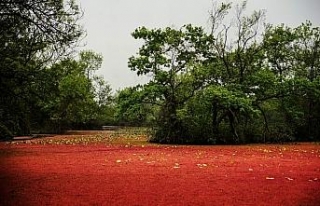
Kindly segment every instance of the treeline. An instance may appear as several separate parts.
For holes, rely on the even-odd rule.
[[[0,96],[0,138],[7,138],[17,135],[26,135],[36,132],[62,132],[68,129],[97,129],[104,125],[121,125],[144,126],[152,128],[151,141],[166,143],[232,144],[256,142],[309,141],[320,141],[320,46],[320,29],[307,22],[293,28],[283,25],[275,26],[264,23],[264,11],[257,11],[248,16],[244,15],[247,2],[234,6],[230,3],[217,6],[210,12],[210,30],[191,25],[186,25],[179,29],[170,28],[158,29],[138,28],[131,34],[134,38],[143,41],[138,53],[130,58],[127,66],[139,75],[146,75],[151,79],[147,84],[126,88],[113,94],[110,85],[94,72],[101,67],[102,56],[92,51],[75,52],[85,32],[77,22],[84,12],[72,1],[0,1]],[[229,13],[236,14],[229,23],[225,20],[230,17]]]
[[[190,25],[184,26],[180,29],[167,28],[163,29],[149,29],[142,27],[135,30],[132,35],[136,39],[142,40],[143,44],[136,55],[129,59],[129,67],[139,75],[147,75],[152,79],[146,84],[126,89],[120,92],[118,106],[121,110],[122,118],[132,122],[147,122],[152,125],[154,132],[151,141],[169,143],[194,143],[231,144],[255,142],[313,141],[320,140],[320,28],[312,26],[311,22],[304,23],[297,27],[293,28],[283,25],[276,26],[264,24],[264,11],[255,11],[250,16],[245,16],[246,1],[240,5],[224,4],[212,9],[210,15],[211,29],[207,33],[203,28]],[[236,16],[228,23],[224,20],[233,9]]]
[[[9,138],[16,135],[28,135],[34,132],[53,132],[58,133],[70,128],[93,128],[106,123],[110,121],[109,107],[112,99],[110,86],[100,77],[95,75],[95,71],[102,65],[102,56],[91,51],[76,52],[77,47],[81,41],[85,32],[78,22],[84,13],[73,0],[66,0],[34,1],[30,0],[20,1],[2,0],[0,4],[0,124],[0,138]]]

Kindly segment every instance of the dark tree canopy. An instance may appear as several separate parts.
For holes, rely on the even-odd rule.
[[[134,31],[133,38],[145,40],[137,55],[129,59],[129,67],[139,75],[151,75],[151,81],[140,87],[139,96],[139,107],[130,104],[130,108],[141,108],[141,104],[149,104],[153,105],[154,120],[151,124],[155,130],[151,139],[158,142],[177,143],[233,143],[304,140],[319,140],[320,131],[319,112],[320,31],[319,27],[314,27],[308,21],[295,28],[291,28],[284,25],[275,26],[264,23],[265,11],[255,11],[250,15],[245,15],[246,1],[240,4],[235,6],[231,3],[223,3],[219,6],[214,7],[210,14],[211,29],[208,34],[203,28],[190,25],[184,26],[179,31],[171,28],[161,29],[149,29],[142,27]],[[228,14],[235,14],[230,22],[226,22]],[[122,112],[126,112],[126,108],[122,108]]]
[[[82,12],[73,0],[61,1],[63,0],[14,0],[2,0],[0,3],[0,41],[2,45],[1,58],[8,57],[13,57],[18,54],[20,54],[28,60],[32,59],[36,55],[43,57],[45,54],[50,56],[44,56],[50,59],[55,56],[65,54],[78,42],[79,38],[82,34],[82,29],[77,22],[81,16]]]
[[[40,74],[45,66],[49,65],[60,57],[68,55],[77,43],[83,32],[77,21],[81,17],[82,13],[73,0],[68,1],[58,0],[0,0],[0,7],[0,92],[1,96],[0,103],[0,126],[3,130],[10,131],[15,134],[22,134],[29,133],[30,127],[29,117],[31,105],[39,95],[33,91],[33,86],[42,81],[47,81]]]
[[[152,127],[151,141],[168,143],[192,143],[219,144],[260,142],[320,140],[320,28],[307,21],[296,27],[265,24],[265,11],[254,11],[248,16],[245,11],[247,5],[246,1],[236,5],[229,3],[214,6],[209,17],[211,27],[208,31],[204,28],[188,24],[176,29],[171,27],[150,29],[145,27],[139,27],[131,35],[136,39],[143,42],[135,56],[129,58],[128,67],[139,75],[146,75],[150,81],[145,84],[123,89],[112,97],[110,86],[94,72],[102,66],[102,56],[91,51],[74,52],[84,32],[78,22],[83,13],[74,0],[0,0],[0,138],[29,134],[33,131],[50,131],[59,132],[72,128],[98,128],[105,124],[116,124]],[[234,15],[228,23],[226,16]]]

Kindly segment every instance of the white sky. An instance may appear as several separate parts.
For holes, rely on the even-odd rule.
[[[85,46],[82,50],[87,49],[92,50],[103,55],[103,62],[102,67],[99,72],[111,86],[114,91],[129,86],[133,86],[146,80],[138,76],[127,67],[129,57],[136,54],[139,48],[140,42],[131,37],[131,33],[139,26],[145,26],[149,28],[161,28],[169,26],[173,26],[177,28],[190,23],[197,26],[202,26],[208,29],[208,13],[212,6],[212,0],[78,0],[84,12],[84,16],[81,22],[87,32],[87,36],[84,40]],[[290,26],[295,26],[299,25],[306,20],[310,20],[314,26],[320,26],[320,0],[248,0],[247,12],[250,13],[255,10],[265,9],[267,12],[267,17],[266,22],[274,24],[284,23]],[[233,0],[234,4],[243,2],[239,0]]]

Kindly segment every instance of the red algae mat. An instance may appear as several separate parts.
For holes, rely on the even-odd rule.
[[[0,143],[0,205],[89,205],[254,205],[320,205],[320,145],[309,143],[299,143],[295,145],[256,145],[234,146],[180,146],[141,144],[131,145],[118,144],[56,145],[10,144]]]

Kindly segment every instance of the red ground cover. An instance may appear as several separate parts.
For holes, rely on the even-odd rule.
[[[216,146],[177,146],[140,144],[132,145],[115,144],[63,145],[54,145],[10,144],[0,143],[0,205],[155,205],[277,205],[320,205],[320,146],[315,144],[277,145]]]

